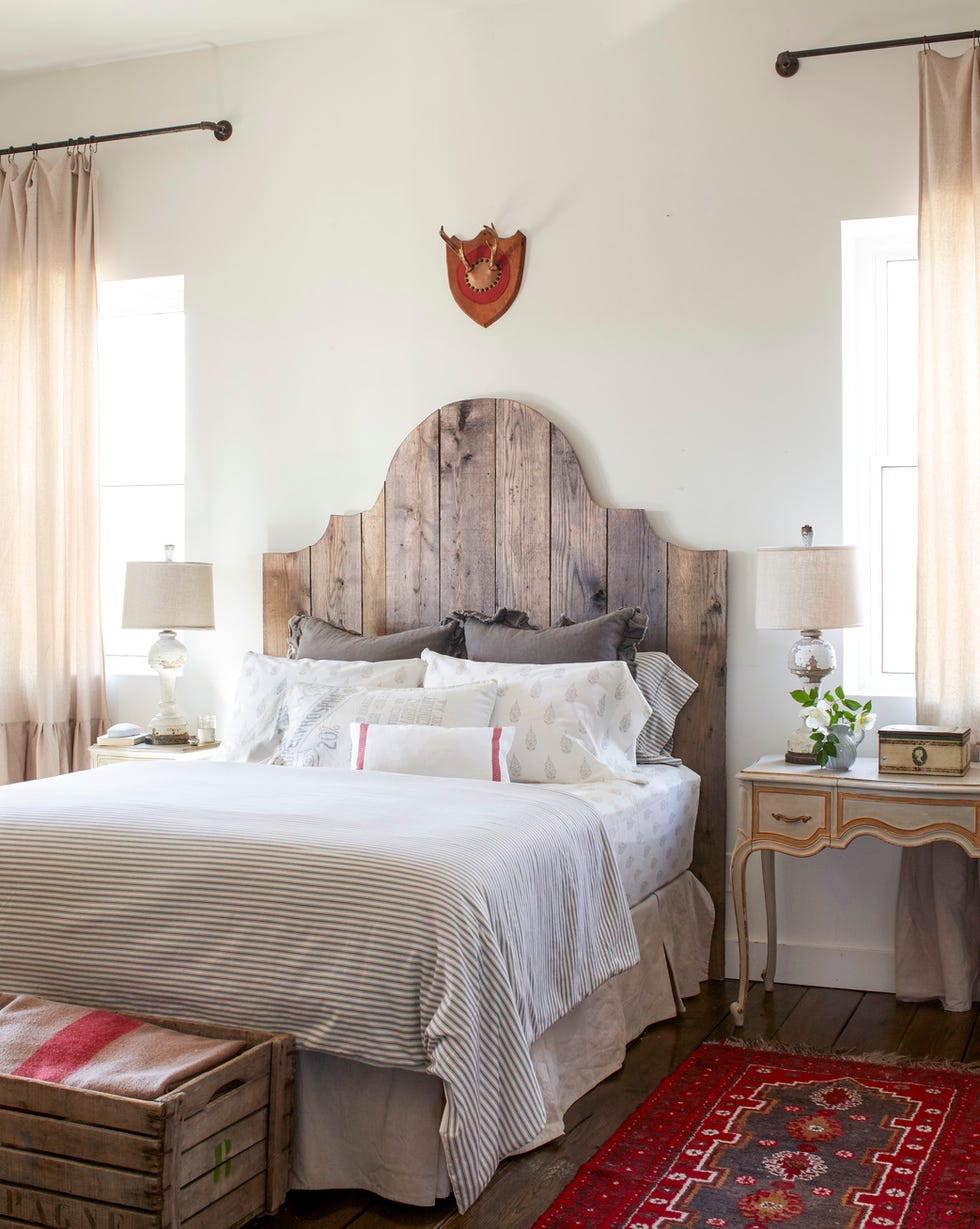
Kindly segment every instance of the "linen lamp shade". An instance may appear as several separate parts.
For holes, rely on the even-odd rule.
[[[128,562],[126,568],[122,624],[124,628],[214,629],[214,621],[212,567],[209,563],[164,561]]]
[[[806,547],[764,549],[757,551],[758,561],[756,605],[756,627],[770,629],[819,629],[852,627],[862,625],[864,618],[856,548],[852,546]]]

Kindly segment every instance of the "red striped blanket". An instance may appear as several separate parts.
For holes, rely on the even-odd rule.
[[[129,1016],[20,995],[0,1004],[0,1073],[135,1098],[151,1100],[241,1052],[245,1042],[207,1038],[157,1026]]]

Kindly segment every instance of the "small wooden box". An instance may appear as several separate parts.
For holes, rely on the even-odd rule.
[[[969,727],[953,728],[923,725],[889,725],[879,729],[879,772],[930,775],[964,775],[969,768],[971,731]]]
[[[282,1206],[288,1186],[292,1104],[293,1040],[291,1036],[141,1015],[149,1023],[202,1036],[244,1040],[248,1047],[238,1055],[153,1101],[133,1099],[0,1074],[0,1225],[14,1229],[24,1226],[57,1226],[61,1229],[233,1229]]]

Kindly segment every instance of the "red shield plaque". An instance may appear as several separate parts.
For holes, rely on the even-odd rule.
[[[483,327],[487,327],[502,316],[513,303],[521,284],[526,240],[524,234],[518,230],[511,237],[500,238],[492,224],[483,228],[473,240],[463,241],[454,236],[448,236],[441,227],[440,234],[447,246],[447,266],[450,288],[456,302],[466,315]]]

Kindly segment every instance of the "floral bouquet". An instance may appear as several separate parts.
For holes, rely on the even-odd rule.
[[[862,704],[858,701],[847,697],[841,687],[827,691],[820,697],[818,688],[814,687],[808,690],[798,689],[791,691],[791,697],[803,706],[803,717],[807,726],[814,732],[810,736],[814,746],[814,756],[819,766],[824,766],[840,752],[840,733],[851,735],[857,745],[866,732],[873,728],[877,715],[871,711],[871,699]]]

